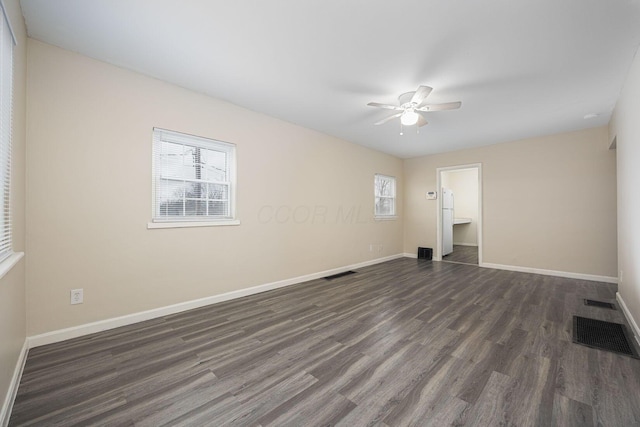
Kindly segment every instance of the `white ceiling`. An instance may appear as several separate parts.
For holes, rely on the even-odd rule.
[[[412,157],[603,125],[608,121],[640,41],[640,0],[203,0],[20,0],[30,37],[173,83],[275,117],[401,157]],[[413,126],[399,136],[399,119],[377,127],[372,124],[394,112],[366,106],[369,101],[395,103],[397,96],[422,84],[435,88],[427,100],[432,103],[462,101],[460,110],[427,113],[428,124],[417,135]],[[599,116],[585,120],[583,116],[593,113]]]

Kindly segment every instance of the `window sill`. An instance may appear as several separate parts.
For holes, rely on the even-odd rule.
[[[221,220],[219,221],[186,221],[182,222],[178,221],[174,222],[151,222],[147,224],[147,229],[155,229],[178,228],[203,227],[220,226],[235,226],[240,225],[240,220]]]
[[[0,279],[2,279],[20,260],[24,256],[24,252],[20,252],[16,253],[15,252],[1,262],[0,263]]]
[[[399,218],[396,216],[375,216],[374,219],[376,221],[389,221],[396,220]]]

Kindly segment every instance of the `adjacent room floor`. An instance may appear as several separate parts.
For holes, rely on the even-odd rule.
[[[473,246],[453,245],[453,252],[447,255],[442,258],[443,261],[454,262],[478,265],[479,262],[478,257],[478,246]]]
[[[329,281],[322,279],[39,348],[30,351],[9,425],[236,425],[310,426],[323,425],[435,426],[458,425],[482,426],[503,425],[530,426],[630,426],[640,424],[640,360],[571,343],[573,314],[624,323],[622,312],[583,305],[584,297],[615,303],[616,285],[488,269],[463,264],[436,262],[403,258],[359,270],[354,274]]]

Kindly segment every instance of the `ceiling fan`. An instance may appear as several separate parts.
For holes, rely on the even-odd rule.
[[[371,102],[367,104],[369,106],[388,109],[399,112],[373,124],[380,125],[400,116],[401,124],[405,126],[418,125],[418,127],[424,126],[428,123],[422,114],[427,112],[449,110],[460,108],[461,101],[438,104],[425,104],[425,100],[432,90],[432,87],[422,85],[414,92],[407,92],[402,94],[398,97],[399,105],[394,105]]]

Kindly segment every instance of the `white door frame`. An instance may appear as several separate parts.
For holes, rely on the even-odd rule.
[[[436,170],[437,176],[437,209],[436,213],[437,233],[437,240],[434,257],[434,261],[441,261],[442,259],[442,199],[441,195],[442,189],[442,173],[466,169],[476,169],[478,174],[478,214],[477,229],[478,251],[478,265],[483,266],[483,240],[482,235],[483,225],[483,217],[482,174],[482,163],[474,163],[468,164],[437,168]]]

